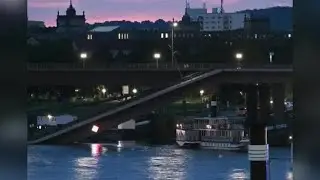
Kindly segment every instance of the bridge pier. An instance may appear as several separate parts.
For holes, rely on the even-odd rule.
[[[285,108],[284,102],[285,96],[285,85],[280,83],[277,83],[272,85],[273,102],[273,106],[274,118],[277,122],[278,121],[284,122],[285,116],[285,112],[284,114]]]
[[[268,117],[268,107],[270,102],[269,90],[268,86],[264,84],[258,86],[254,85],[249,85],[247,91],[247,120],[249,124],[250,142],[248,150],[248,155],[250,163],[250,179],[255,180],[267,180],[268,173],[267,172],[267,164],[269,152],[268,148],[267,139],[266,121]],[[258,112],[258,103],[259,101],[260,109],[258,114]]]

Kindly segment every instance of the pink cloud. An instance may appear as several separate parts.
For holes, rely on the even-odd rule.
[[[67,7],[69,5],[69,1],[67,0],[29,0],[28,2],[28,6],[34,8],[54,8]],[[79,0],[72,0],[73,5],[74,4],[77,4]]]
[[[104,0],[104,2],[109,3],[150,3],[148,4],[153,3],[166,2],[169,0]]]

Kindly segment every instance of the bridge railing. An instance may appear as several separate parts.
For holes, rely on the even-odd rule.
[[[171,63],[159,63],[158,65],[154,63],[138,63],[116,64],[90,64],[68,63],[27,63],[27,71],[129,71],[137,71],[135,70],[144,71],[175,71],[179,70],[184,71],[203,71],[211,69],[234,68],[240,67],[245,68],[292,68],[292,65],[270,64],[240,64],[214,63],[181,63],[172,65]]]

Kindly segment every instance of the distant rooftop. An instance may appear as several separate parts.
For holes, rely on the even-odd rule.
[[[92,32],[110,32],[114,30],[119,28],[121,26],[98,26],[89,31]]]

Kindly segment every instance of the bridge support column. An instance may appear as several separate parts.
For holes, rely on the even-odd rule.
[[[273,103],[273,107],[274,117],[277,122],[284,122],[285,116],[284,112],[285,110],[284,100],[285,98],[285,85],[283,84],[277,83],[279,84],[274,84],[272,85]]]
[[[266,125],[265,121],[268,116],[268,112],[269,94],[268,92],[269,90],[266,85],[262,85],[258,87],[255,85],[249,85],[247,93],[247,121],[249,121],[250,144],[248,148],[248,155],[250,163],[250,167],[251,177],[250,179],[255,180],[267,180],[267,164],[269,152],[268,150]],[[260,107],[259,114],[257,109],[258,101],[259,100]]]
[[[217,100],[217,96],[218,95],[214,94],[211,96],[210,107],[210,117],[216,117],[217,115],[217,109],[218,111],[217,107],[217,103],[218,105]]]

